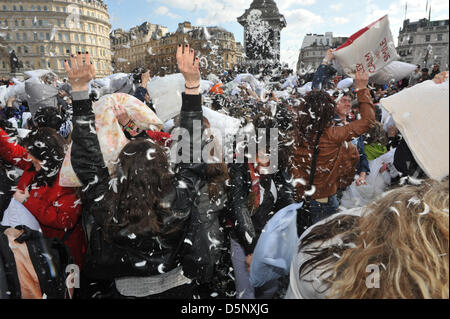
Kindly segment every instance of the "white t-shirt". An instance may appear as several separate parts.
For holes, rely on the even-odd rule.
[[[9,206],[4,213],[3,221],[1,221],[1,225],[10,227],[14,228],[18,226],[26,226],[31,229],[37,231],[42,232],[40,225],[36,218],[31,214],[27,208],[20,203],[13,199],[12,199]]]

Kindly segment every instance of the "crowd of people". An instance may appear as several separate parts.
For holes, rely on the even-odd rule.
[[[24,82],[25,94],[8,95],[4,105],[0,106],[0,298],[193,299],[424,298],[449,298],[449,258],[448,177],[439,181],[431,179],[415,158],[392,117],[381,107],[380,100],[428,80],[438,83],[448,81],[448,73],[441,73],[437,64],[431,72],[420,67],[408,78],[383,85],[374,85],[364,71],[357,72],[353,80],[337,73],[332,67],[333,51],[328,52],[321,66],[314,74],[294,75],[291,71],[265,64],[250,67],[242,66],[208,78],[212,85],[202,91],[199,59],[189,44],[179,44],[177,54],[178,69],[185,81],[180,113],[166,122],[161,120],[148,88],[152,76],[144,70],[133,77],[132,86],[120,85],[112,94],[129,100],[150,115],[151,121],[145,126],[118,101],[110,106],[114,115],[106,125],[120,129],[127,142],[117,153],[111,172],[102,140],[117,138],[99,133],[100,109],[104,96],[93,89],[95,70],[88,53],[79,52],[65,60],[66,78],[60,80],[51,71]],[[207,163],[193,151],[189,153],[189,161],[180,163],[170,158],[181,154],[170,150],[181,141],[174,136],[174,128],[186,129],[192,137],[196,128],[209,138],[214,127],[205,115],[205,108],[240,121],[240,129],[254,127],[258,153],[242,161]],[[298,242],[288,274],[255,288],[250,280],[255,249],[269,221],[281,210],[295,203],[305,203],[297,212]],[[269,135],[260,135],[273,129],[278,131],[276,150],[278,162],[275,172],[268,172],[270,147]],[[67,158],[80,184],[70,188],[62,182]],[[370,264],[379,267],[380,279],[375,289],[366,283]],[[235,149],[234,160],[250,148],[247,143]],[[70,264],[81,271],[65,273]],[[5,86],[16,86],[16,82],[3,79]],[[192,151],[196,142],[193,137],[187,147]]]

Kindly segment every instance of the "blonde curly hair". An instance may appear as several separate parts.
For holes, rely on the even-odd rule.
[[[328,264],[327,271],[331,270],[331,275],[325,279],[329,289],[328,298],[359,299],[432,299],[449,298],[449,184],[448,179],[441,183],[429,180],[418,186],[406,186],[390,192],[383,198],[369,207],[360,219],[347,216],[319,227],[306,237],[301,247],[319,239],[323,242],[341,233],[343,243],[353,242],[353,248],[333,246],[307,253],[316,256],[299,270],[301,277],[306,269],[310,269],[320,265]],[[379,270],[379,287],[371,288],[366,282],[369,275],[367,267],[374,264]]]

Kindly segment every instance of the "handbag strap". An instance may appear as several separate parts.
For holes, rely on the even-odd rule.
[[[309,190],[311,190],[312,186],[313,186],[316,172],[317,166],[317,159],[320,152],[319,145],[320,140],[323,134],[323,131],[321,131],[320,133],[319,131],[315,144],[314,149],[314,153],[312,163],[311,171],[310,173]],[[311,196],[307,196],[306,198],[308,201],[311,200]]]
[[[66,242],[70,237],[73,233],[77,227],[81,222],[81,216],[77,221],[74,227],[68,231],[66,232],[65,233],[61,240],[63,243],[67,243]]]

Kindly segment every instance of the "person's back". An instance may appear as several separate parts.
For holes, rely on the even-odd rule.
[[[196,158],[190,158],[189,163],[179,163],[175,176],[171,172],[166,152],[162,147],[147,140],[138,140],[130,143],[122,150],[117,163],[117,177],[110,180],[108,171],[105,167],[97,136],[91,134],[90,126],[95,120],[92,110],[92,102],[88,99],[87,82],[80,86],[67,64],[69,79],[73,87],[74,128],[73,139],[72,166],[85,187],[83,203],[85,207],[94,217],[97,225],[91,234],[90,247],[87,255],[86,273],[95,277],[115,281],[116,297],[145,297],[158,298],[162,296],[188,298],[192,287],[190,279],[202,278],[202,273],[207,273],[208,253],[188,244],[195,241],[198,226],[194,221],[198,219],[199,212],[194,202],[204,174],[205,163],[197,164]],[[194,89],[186,88],[186,93],[182,95],[183,99],[180,118],[180,127],[192,134],[194,121],[202,119],[201,97],[195,85],[191,85]],[[200,83],[200,76],[197,57],[195,66],[189,66],[194,58],[187,44],[183,54],[181,44],[177,56],[180,69],[185,77],[187,85]],[[84,65],[84,72],[92,77],[92,66]],[[109,184],[116,185],[110,189]],[[193,140],[190,145],[192,150]]]
[[[289,291],[286,298],[291,299],[299,298],[312,299],[322,298],[361,299],[439,299],[449,299],[449,272],[448,263],[449,243],[448,226],[449,185],[448,178],[443,183],[429,180],[418,186],[405,186],[389,193],[372,205],[366,208],[348,211],[330,218],[310,228],[299,241],[298,253],[292,264]]]

